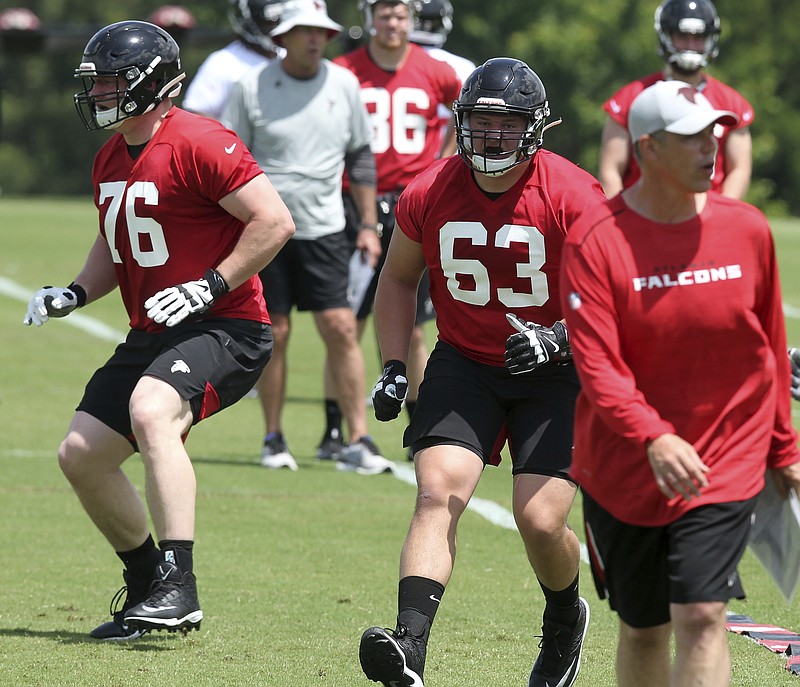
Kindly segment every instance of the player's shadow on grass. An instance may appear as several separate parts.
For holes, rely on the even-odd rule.
[[[84,632],[75,632],[64,630],[35,630],[28,628],[0,628],[0,637],[40,639],[47,639],[62,644],[89,644],[119,647],[127,650],[146,651],[165,651],[179,648],[174,642],[184,638],[178,633],[171,634],[157,633],[150,633],[141,638],[130,641],[104,641],[93,639]]]

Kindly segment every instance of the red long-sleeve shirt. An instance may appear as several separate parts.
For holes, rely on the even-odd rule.
[[[779,279],[771,232],[764,216],[752,206],[711,193],[700,216],[681,224],[656,224],[628,209],[620,195],[578,221],[568,235],[562,264],[562,298],[578,371],[583,387],[576,406],[574,459],[571,474],[597,502],[621,521],[644,526],[662,525],[703,504],[747,499],[760,492],[766,467],[781,467],[800,460],[790,413],[790,380]],[[709,468],[708,484],[699,498],[667,500],[658,489],[645,452],[645,442],[664,433],[675,433],[692,444]]]

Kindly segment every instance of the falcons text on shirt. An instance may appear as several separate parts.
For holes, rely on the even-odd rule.
[[[698,285],[742,278],[742,272],[741,265],[736,264],[720,267],[716,267],[682,271],[671,273],[667,272],[646,276],[634,277],[632,281],[634,291],[648,290]]]

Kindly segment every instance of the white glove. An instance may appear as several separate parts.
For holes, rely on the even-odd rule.
[[[45,286],[38,290],[29,302],[23,324],[27,326],[33,324],[38,327],[48,321],[50,317],[59,318],[69,315],[78,305],[78,298],[76,292],[67,287],[59,287]]]
[[[228,286],[224,279],[214,270],[207,270],[203,278],[195,281],[186,282],[160,291],[145,301],[146,314],[158,324],[165,323],[167,327],[172,327],[183,321],[187,316],[204,312],[214,304],[215,299],[228,291]]]

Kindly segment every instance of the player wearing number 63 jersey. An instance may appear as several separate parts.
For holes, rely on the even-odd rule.
[[[177,43],[167,32],[148,22],[122,21],[101,29],[89,40],[75,74],[84,84],[73,100],[87,129],[116,131],[97,156],[92,174],[101,226],[82,269],[68,288],[44,287],[32,297],[23,324],[41,326],[51,317],[61,317],[120,288],[132,329],[110,358],[90,379],[57,454],[60,466],[87,513],[122,561],[125,586],[114,598],[111,618],[90,633],[97,640],[132,640],[151,630],[197,630],[202,619],[193,567],[195,508],[195,473],[182,441],[193,425],[236,402],[253,387],[271,356],[272,334],[257,274],[278,252],[295,230],[289,211],[241,141],[218,123],[172,107],[184,77]],[[138,449],[145,467],[145,492],[159,547],[149,532],[148,514],[137,491],[122,471],[122,463]]]
[[[430,275],[430,294],[437,316],[438,338],[472,360],[495,366],[503,366],[506,340],[512,331],[505,316],[510,310],[525,320],[549,326],[563,317],[559,300],[559,275],[562,247],[568,229],[581,213],[603,201],[602,191],[593,177],[564,158],[547,150],[539,150],[533,163],[527,164],[512,187],[494,198],[482,190],[474,179],[475,172],[456,156],[437,162],[413,182],[400,197],[396,210],[397,224],[408,239],[419,244]]]
[[[385,684],[421,685],[430,627],[454,566],[457,522],[474,492],[485,465],[492,464],[507,437],[512,461],[514,515],[532,567],[545,596],[541,649],[529,677],[529,687],[572,686],[579,671],[581,648],[588,627],[589,607],[578,595],[579,542],[565,523],[577,488],[569,478],[574,404],[579,387],[568,349],[568,339],[561,321],[558,275],[563,245],[571,224],[584,212],[599,207],[605,199],[598,181],[560,156],[540,149],[549,111],[544,86],[532,68],[517,59],[495,58],[478,67],[465,82],[454,108],[459,155],[437,162],[404,190],[397,204],[397,223],[376,295],[375,322],[385,370],[373,393],[376,418],[389,419],[398,413],[404,390],[404,366],[414,321],[415,289],[425,267],[430,271],[430,292],[437,315],[439,339],[427,365],[417,404],[404,440],[413,449],[419,497],[401,556],[397,629],[391,632],[373,626],[362,635],[360,662],[368,677]],[[512,375],[512,366],[504,367],[507,338],[521,337],[540,353],[529,356],[528,374]]]

